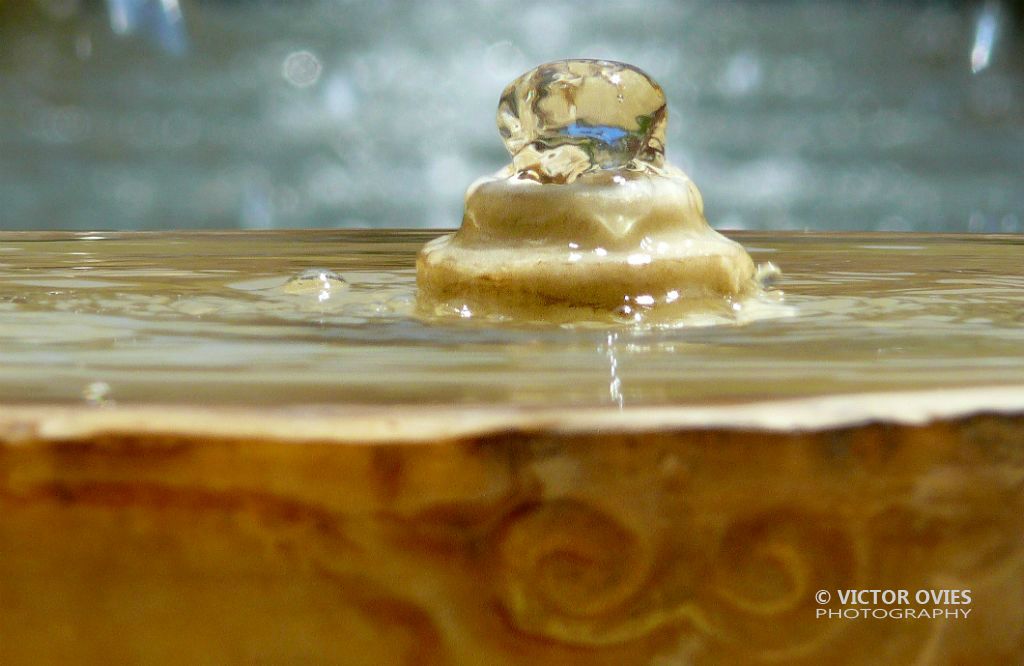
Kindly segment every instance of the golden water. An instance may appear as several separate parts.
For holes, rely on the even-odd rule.
[[[432,324],[415,319],[414,256],[420,246],[439,232],[373,231],[308,231],[251,233],[8,233],[0,234],[0,403],[46,402],[248,404],[398,403],[552,405],[639,405],[725,402],[858,391],[1024,383],[1024,238],[1013,236],[954,236],[731,233],[759,263],[770,261],[783,268],[782,290],[795,315],[736,325],[660,331],[499,326],[471,320]],[[313,273],[298,281],[294,277],[316,267],[336,272],[347,284]]]

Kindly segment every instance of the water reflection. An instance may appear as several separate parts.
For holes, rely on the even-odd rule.
[[[837,238],[833,235],[744,236],[741,240],[755,249],[771,242],[772,256],[787,267],[783,282],[799,317],[754,320],[743,325],[646,330],[524,325],[467,319],[430,323],[414,315],[414,254],[430,234],[351,234],[335,231],[294,234],[108,235],[102,240],[52,236],[0,237],[0,400],[116,401],[125,404],[141,401],[216,404],[382,403],[624,406],[745,401],[764,397],[951,386],[1020,384],[1024,373],[1024,280],[1020,261],[1021,241],[1011,237],[980,237],[969,243],[951,237],[905,237],[883,234]],[[294,280],[310,266],[331,266],[306,273],[310,277]]]
[[[616,344],[618,340],[618,333],[608,333],[605,346],[605,351],[608,363],[610,379],[609,382],[609,394],[611,401],[621,409],[624,405],[624,399],[621,379],[619,375],[618,358],[616,348]]]

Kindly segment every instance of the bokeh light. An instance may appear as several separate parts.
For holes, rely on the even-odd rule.
[[[567,56],[623,60],[645,69],[666,88],[670,110],[668,155],[701,185],[710,221],[718,227],[762,229],[864,229],[1018,232],[1024,210],[1024,59],[1014,3],[991,0],[958,3],[736,2],[652,0],[648,2],[407,2],[167,0],[25,0],[0,7],[0,228],[134,229],[384,226],[453,227],[459,224],[464,190],[470,181],[508,161],[493,121],[498,97],[505,84],[535,64]]]

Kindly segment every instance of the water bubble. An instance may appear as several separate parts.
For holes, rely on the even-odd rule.
[[[284,293],[300,295],[315,295],[320,303],[326,301],[333,295],[348,288],[348,284],[341,275],[325,268],[311,268],[303,271],[289,279],[281,288]]]
[[[499,103],[498,128],[513,159],[513,166],[523,175],[543,182],[570,183],[583,172],[596,169],[615,169],[642,163],[659,166],[663,163],[665,128],[667,114],[665,97],[661,88],[639,69],[622,63],[599,60],[562,60],[542,65],[522,75],[506,88]]]

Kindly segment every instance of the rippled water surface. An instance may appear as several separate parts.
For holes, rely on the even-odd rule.
[[[469,321],[432,324],[415,319],[414,255],[433,232],[293,232],[178,234],[0,234],[0,401],[43,402],[253,404],[371,403],[569,405],[691,404],[854,391],[1022,383],[1024,365],[1024,239],[1013,236],[842,235],[734,233],[758,262],[771,261],[783,268],[782,288],[796,316],[746,324],[665,331],[498,326]]]

